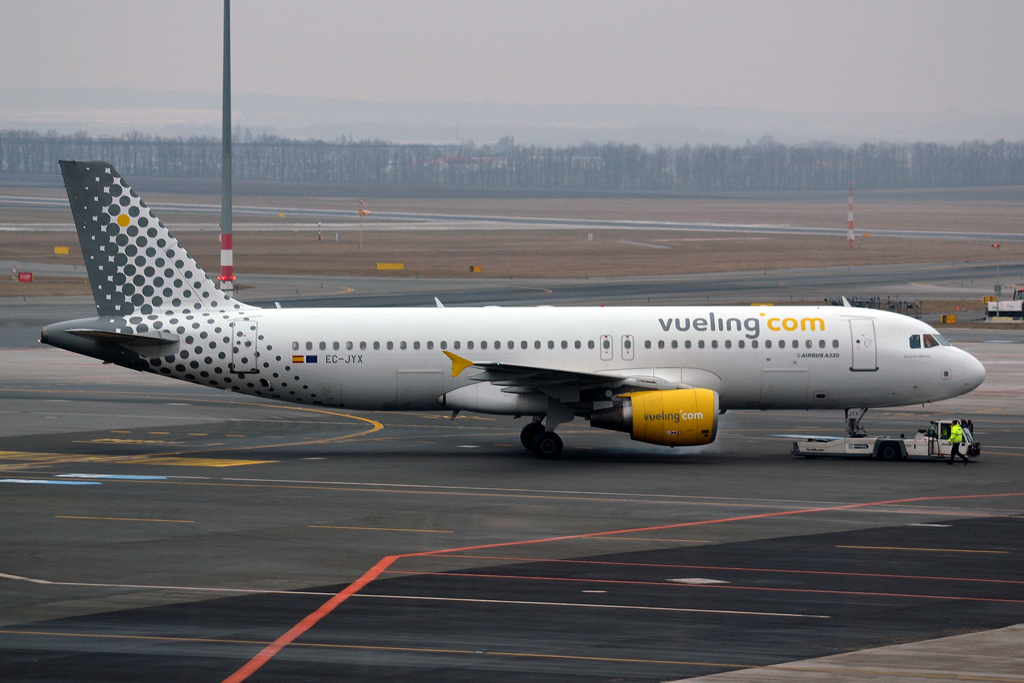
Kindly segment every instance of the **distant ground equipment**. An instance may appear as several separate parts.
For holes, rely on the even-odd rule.
[[[1018,283],[1015,287],[1014,294],[1012,300],[1000,301],[995,297],[984,297],[987,317],[1003,317],[1020,319],[1024,318],[1024,283]]]
[[[852,307],[867,308],[893,312],[919,319],[922,317],[922,301],[875,297],[853,297],[848,299],[849,303]],[[827,305],[840,306],[844,305],[843,297],[829,297],[824,299]]]

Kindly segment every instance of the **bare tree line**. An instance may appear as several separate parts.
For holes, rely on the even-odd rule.
[[[1024,185],[1024,142],[965,142],[955,145],[932,143],[866,143],[856,147],[825,143],[786,146],[768,138],[743,146],[705,145],[646,149],[636,145],[613,144],[550,148],[516,145],[509,139],[494,145],[454,145],[395,144],[382,141],[322,141],[248,136],[234,143],[233,173],[236,179],[298,181],[345,184],[529,190],[655,192],[843,190],[852,179],[860,189],[901,189]],[[91,137],[83,133],[68,135],[22,131],[0,131],[0,172],[11,174],[58,174],[58,159],[101,159],[111,162],[127,177],[220,178],[220,138],[164,138],[132,133],[119,137]]]

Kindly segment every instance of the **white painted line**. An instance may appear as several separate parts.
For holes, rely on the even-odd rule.
[[[101,482],[95,481],[71,481],[49,480],[14,479],[13,479],[0,479],[0,483],[27,484],[42,484],[65,485],[101,485]]]
[[[56,475],[57,477],[62,478],[100,479],[119,480],[164,480],[168,477],[163,476],[141,475],[123,475],[101,474],[94,474],[75,473],[71,474],[66,474]]]
[[[51,584],[52,582],[40,579],[36,579],[22,576],[0,573],[0,578],[6,578],[6,579],[23,581],[40,584]]]
[[[695,577],[696,578],[687,578],[669,579],[670,582],[689,585],[716,585],[729,584],[729,581]]]
[[[921,523],[912,523],[907,526],[926,527],[947,528],[953,525],[947,524]]]
[[[822,615],[791,613],[783,613],[685,608],[618,605],[529,601],[440,597],[354,593],[352,597],[406,600],[463,602],[469,603],[572,607],[585,608],[612,609],[646,611],[680,612],[731,615],[827,619],[832,618],[827,615]]]

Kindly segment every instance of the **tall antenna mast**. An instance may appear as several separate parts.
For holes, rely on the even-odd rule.
[[[234,290],[232,223],[232,157],[230,47],[230,0],[224,0],[223,72],[222,131],[222,200],[221,223],[221,273],[218,279],[222,290],[229,291]]]
[[[853,249],[854,243],[853,190],[853,181],[850,181],[849,187],[848,204],[848,229],[847,236],[849,249]]]

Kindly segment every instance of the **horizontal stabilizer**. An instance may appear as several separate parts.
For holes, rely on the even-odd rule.
[[[77,336],[102,342],[112,343],[130,346],[158,346],[174,344],[179,341],[178,336],[166,330],[155,331],[144,333],[126,333],[92,329],[68,329],[66,332]]]

